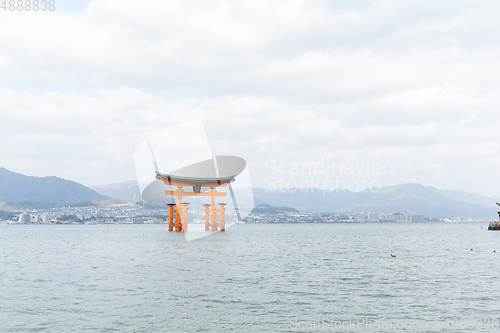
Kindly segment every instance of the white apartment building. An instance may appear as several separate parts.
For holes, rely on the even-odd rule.
[[[24,224],[30,224],[31,222],[31,215],[29,214],[21,214],[19,218],[19,223]]]
[[[397,214],[394,214],[395,221],[400,222],[407,222],[408,220],[408,218],[406,214],[399,213],[395,213]]]
[[[425,216],[423,215],[411,215],[411,221],[414,222],[425,222]]]
[[[395,221],[395,219],[394,214],[380,214],[379,219],[381,220],[379,221],[386,222],[391,222]]]
[[[359,213],[356,213],[354,217],[355,217],[355,221],[358,222],[364,222],[366,219],[365,213],[363,212]]]
[[[53,214],[45,213],[41,215],[42,221],[44,223],[50,223],[54,218],[55,220],[55,215]]]

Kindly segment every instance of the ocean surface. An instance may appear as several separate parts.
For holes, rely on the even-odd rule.
[[[167,232],[167,225],[93,225],[81,226],[23,225],[0,225],[0,332],[467,332],[500,332],[500,231],[487,231],[487,223],[454,223],[367,223],[358,224],[246,224],[188,242],[181,233]]]

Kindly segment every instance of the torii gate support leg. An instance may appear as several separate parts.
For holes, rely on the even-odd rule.
[[[174,212],[173,207],[174,209],[175,204],[168,204],[169,208],[169,224],[168,229],[169,231],[173,231],[173,226],[174,228],[173,222],[173,218]]]
[[[220,203],[220,231],[225,231],[225,203]]]
[[[211,187],[211,192],[210,190],[211,196],[211,205],[210,210],[211,226],[211,230],[213,231],[217,231],[217,220],[216,216],[215,197],[215,187]]]
[[[205,208],[205,230],[208,231],[209,231],[210,224],[209,223],[209,217],[210,215],[209,210],[210,204],[204,204]]]
[[[178,231],[182,231],[182,223],[181,219],[182,209],[182,196],[183,188],[182,186],[178,186],[178,195],[176,211],[176,217],[175,230]]]
[[[182,203],[183,221],[182,231],[187,232],[187,206],[190,204],[188,203]]]

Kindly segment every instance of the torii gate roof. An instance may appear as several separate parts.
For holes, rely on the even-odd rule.
[[[165,182],[165,184],[174,185],[181,185],[188,186],[193,185],[218,186],[225,185],[235,180],[235,175],[223,177],[208,178],[206,177],[198,177],[178,176],[169,174],[165,174],[158,171],[155,171],[157,175],[155,179],[161,180]]]

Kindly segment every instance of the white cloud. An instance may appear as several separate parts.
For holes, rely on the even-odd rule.
[[[385,89],[400,90],[443,81],[459,79],[464,76],[476,76],[477,62],[470,58],[473,50],[477,51],[472,33],[494,37],[494,29],[499,23],[480,6],[469,8],[466,2],[453,2],[453,10],[432,2],[401,1],[373,1],[371,6],[358,8],[328,8],[325,3],[302,1],[253,2],[249,1],[221,2],[176,2],[154,1],[142,2],[101,0],[92,2],[86,11],[74,13],[53,13],[28,16],[13,12],[0,24],[3,30],[12,32],[1,36],[1,53],[13,62],[5,78],[22,75],[25,79],[53,85],[70,84],[100,84],[112,87],[125,85],[143,89],[186,89],[203,94],[260,94],[307,99],[344,98],[343,94],[381,94]],[[498,65],[497,56],[488,59]],[[491,45],[483,43],[480,48]]]
[[[500,48],[494,42],[500,23],[496,17],[500,4],[496,2],[386,0],[338,2],[316,0],[288,1],[151,1],[95,0],[84,10],[28,13],[6,12],[0,23],[0,30],[10,32],[0,35],[0,133],[2,166],[31,175],[56,175],[92,185],[133,179],[133,149],[145,137],[168,126],[197,117],[203,117],[216,154],[238,154],[248,159],[257,185],[265,185],[266,159],[284,163],[320,162],[324,160],[341,163],[393,163],[394,173],[370,177],[385,185],[406,182],[419,182],[448,189],[460,189],[498,195],[493,179],[500,162],[497,136],[500,66]]]

